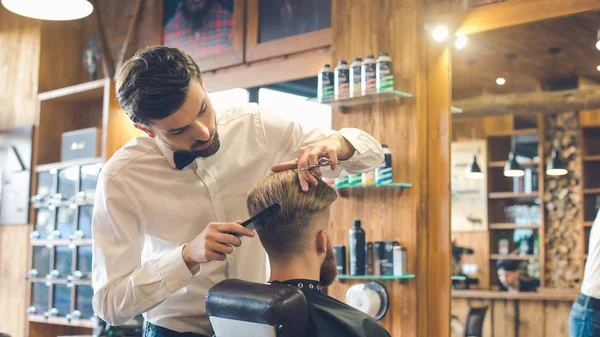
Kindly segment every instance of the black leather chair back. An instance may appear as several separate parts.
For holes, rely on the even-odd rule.
[[[274,285],[249,282],[236,279],[228,279],[219,283],[210,289],[206,297],[206,309],[212,324],[216,337],[230,337],[234,336],[249,337],[303,337],[308,323],[308,314],[306,298],[299,289],[286,285]]]

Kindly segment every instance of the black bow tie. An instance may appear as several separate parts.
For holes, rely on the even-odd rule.
[[[182,150],[178,150],[173,153],[174,164],[178,170],[181,170],[186,167],[195,160],[196,156],[195,156],[189,151]]]

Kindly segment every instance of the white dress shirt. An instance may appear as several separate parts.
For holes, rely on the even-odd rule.
[[[266,282],[266,254],[257,237],[242,239],[242,246],[238,248],[223,261],[213,261],[202,265],[191,273],[182,258],[183,245],[199,235],[210,222],[230,222],[247,219],[247,193],[256,182],[270,172],[270,167],[274,164],[295,159],[299,147],[318,141],[336,132],[316,129],[306,132],[297,124],[270,113],[254,104],[249,104],[217,114],[217,128],[221,143],[220,151],[207,158],[197,158],[192,164],[180,171],[175,169],[172,152],[159,140],[144,136],[133,139],[108,160],[99,176],[93,216],[93,308],[97,315],[110,324],[118,325],[141,313],[153,324],[181,332],[193,332],[208,335],[212,334],[212,328],[205,310],[205,295],[212,286],[227,278],[238,278],[258,282]],[[357,149],[352,158],[337,167],[336,171],[323,170],[324,176],[333,177],[342,173],[356,173],[375,169],[383,160],[383,152],[380,144],[368,134],[360,130],[349,128],[338,131]]]
[[[600,299],[600,210],[595,219],[591,229],[589,241],[588,257],[585,266],[585,271],[581,289],[581,293],[595,298]]]

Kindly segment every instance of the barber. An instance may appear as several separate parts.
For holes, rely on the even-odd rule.
[[[599,211],[592,226],[589,241],[589,252],[587,261],[585,267],[584,276],[580,291],[571,309],[569,324],[569,331],[570,337],[591,337],[600,336],[600,211]]]
[[[384,160],[381,145],[372,137],[359,129],[343,129],[338,132],[316,129],[306,132],[300,125],[270,113],[253,103],[216,113],[203,85],[200,69],[191,57],[179,49],[158,46],[139,52],[120,69],[116,86],[118,101],[135,126],[146,134],[130,141],[106,162],[99,177],[93,217],[93,308],[98,316],[112,325],[119,325],[142,312],[147,320],[146,337],[187,336],[211,336],[212,330],[205,308],[205,295],[212,286],[226,278],[237,278],[257,282],[266,282],[266,255],[254,232],[238,224],[247,218],[246,200],[248,191],[261,178],[270,172],[298,167],[298,178],[303,191],[318,183],[311,171],[302,169],[318,163],[319,158],[328,157],[332,162],[330,167],[311,170],[318,175],[336,176],[344,170],[352,174],[374,169]]]

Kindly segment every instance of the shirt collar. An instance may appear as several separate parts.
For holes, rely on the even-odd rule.
[[[171,167],[175,170],[177,170],[176,166],[174,162],[174,156],[173,158],[174,151],[169,148],[164,142],[157,137],[155,137],[154,140],[157,146]],[[184,170],[187,169],[196,169],[198,166],[198,161],[203,159],[201,158],[196,158],[191,164],[184,168]]]

